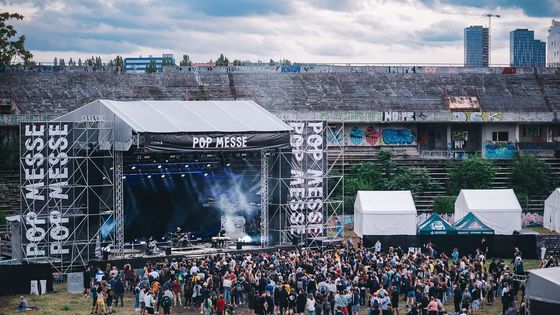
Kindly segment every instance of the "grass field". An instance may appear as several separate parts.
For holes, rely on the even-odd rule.
[[[55,284],[55,292],[40,296],[26,296],[30,305],[38,306],[40,310],[37,314],[53,315],[90,314],[92,302],[91,298],[85,298],[80,294],[71,294],[66,292],[66,284]],[[6,315],[16,313],[14,309],[19,301],[19,296],[9,296],[5,297],[0,297],[0,315]],[[139,314],[133,311],[132,307],[133,303],[133,296],[130,294],[125,294],[125,307],[113,307],[113,313],[127,315]],[[501,315],[501,308],[502,306],[499,300],[493,305],[486,305],[481,308],[479,315]],[[172,314],[200,314],[192,309],[176,308],[172,310]],[[540,261],[536,260],[525,260],[525,270],[538,268]],[[246,309],[240,309],[235,313],[240,314],[254,314]],[[445,306],[449,310],[453,309],[452,303]],[[400,314],[405,314],[404,309],[401,309]],[[365,314],[366,310],[362,310],[361,314]]]

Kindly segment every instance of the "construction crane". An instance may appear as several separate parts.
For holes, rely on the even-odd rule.
[[[498,15],[489,13],[484,15],[487,17],[488,17],[488,66],[492,65],[491,64],[491,23],[492,17],[499,18],[502,16],[500,15]]]

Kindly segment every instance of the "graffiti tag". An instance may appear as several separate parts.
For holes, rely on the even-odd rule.
[[[383,140],[385,144],[412,144],[415,140],[416,137],[411,130],[407,129],[383,129],[382,134]]]

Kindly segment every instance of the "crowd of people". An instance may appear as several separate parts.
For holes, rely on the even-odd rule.
[[[518,292],[525,290],[516,277],[524,274],[522,254],[517,248],[510,264],[502,260],[493,259],[486,265],[487,255],[484,248],[471,254],[461,254],[456,250],[449,254],[436,252],[431,244],[427,244],[422,250],[404,251],[400,248],[383,248],[378,241],[372,249],[350,242],[343,248],[324,250],[296,249],[254,254],[244,253],[220,254],[203,258],[171,258],[145,265],[141,272],[136,272],[129,264],[120,269],[109,264],[104,268],[87,268],[84,274],[86,289],[84,293],[92,295],[93,303],[91,313],[111,314],[113,307],[123,306],[123,294],[132,294],[135,298],[133,308],[141,314],[169,314],[174,308],[183,307],[206,315],[215,314],[222,315],[231,314],[237,307],[247,307],[258,315],[278,314],[283,315],[351,315],[420,314],[424,315],[447,314],[479,314],[481,306],[502,302],[504,315],[524,314],[524,302],[519,300]],[[453,305],[447,311],[443,305]]]

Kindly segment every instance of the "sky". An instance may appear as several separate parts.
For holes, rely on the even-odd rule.
[[[222,53],[231,60],[235,59],[268,62],[271,58],[277,60],[285,58],[293,62],[310,63],[463,63],[463,28],[472,25],[487,25],[488,21],[484,14],[490,13],[502,16],[492,20],[491,64],[509,64],[509,31],[519,28],[534,29],[536,38],[545,41],[552,18],[560,19],[560,0],[297,0],[74,0],[70,1],[50,0],[0,0],[0,11],[18,12],[26,17],[23,21],[12,22],[20,34],[26,34],[28,48],[33,52],[35,61],[51,62],[54,57],[72,59],[101,56],[105,61],[118,55],[129,57],[173,53],[178,60],[186,52],[195,63],[215,59]]]

